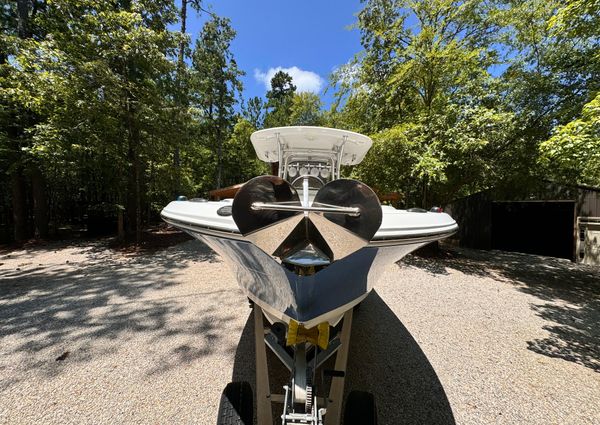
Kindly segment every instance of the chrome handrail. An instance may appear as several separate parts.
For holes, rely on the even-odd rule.
[[[343,214],[355,217],[360,216],[360,209],[357,207],[342,207],[324,204],[320,204],[317,206],[304,206],[297,204],[283,203],[273,202],[275,203],[256,202],[251,203],[251,209],[256,211],[263,210],[289,211],[300,212],[317,212],[333,214]]]

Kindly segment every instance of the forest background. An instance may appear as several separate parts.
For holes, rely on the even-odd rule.
[[[373,137],[374,145],[364,162],[344,175],[364,181],[381,193],[400,192],[404,207],[442,205],[454,199],[495,186],[526,192],[549,180],[563,184],[600,185],[600,0],[364,0],[354,26],[360,31],[362,50],[329,77],[335,101],[326,111],[318,94],[297,91],[290,74],[277,72],[265,97],[243,99],[241,77],[246,72],[238,67],[230,47],[237,33],[228,19],[211,13],[209,5],[199,0],[16,0],[1,3],[0,17],[0,242],[56,235],[63,226],[110,221],[123,210],[128,239],[139,242],[144,225],[157,220],[160,209],[178,195],[205,196],[209,190],[239,183],[270,170],[256,159],[249,138],[256,129],[288,125],[320,125],[357,131]],[[201,30],[193,39],[186,31],[190,10],[208,17]]]

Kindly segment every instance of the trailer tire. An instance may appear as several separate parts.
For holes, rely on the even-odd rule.
[[[362,391],[351,391],[347,398],[344,414],[344,425],[377,425],[377,413],[374,396],[371,393]]]
[[[232,382],[227,385],[221,396],[218,415],[217,425],[253,425],[254,414],[253,407],[253,396],[252,389],[249,383],[245,381],[239,382]]]

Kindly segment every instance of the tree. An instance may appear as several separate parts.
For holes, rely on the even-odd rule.
[[[234,123],[232,93],[240,90],[237,67],[227,48],[234,34],[227,21],[212,16],[200,41],[207,49],[197,49],[195,65],[199,72],[190,69],[186,58],[190,52],[185,31],[188,5],[200,8],[199,0],[186,0],[178,8],[172,0],[152,0],[105,2],[94,0],[54,0],[50,2],[25,0],[1,8],[0,15],[5,30],[0,37],[0,163],[8,174],[0,176],[0,189],[12,188],[10,196],[3,189],[2,198],[11,201],[17,239],[27,238],[29,229],[28,217],[33,215],[36,225],[44,221],[38,202],[45,194],[50,197],[51,217],[54,224],[91,217],[93,211],[103,210],[107,216],[116,213],[115,204],[125,205],[127,231],[139,241],[143,222],[153,216],[175,193],[188,193],[214,186],[223,165],[221,146],[228,138]],[[210,177],[200,173],[205,157],[208,161]],[[170,30],[180,18],[180,31]],[[32,214],[27,199],[35,200]],[[48,190],[40,190],[44,181],[48,182]]]
[[[242,108],[242,112],[245,119],[249,121],[257,130],[263,127],[266,109],[265,102],[259,97],[251,97],[248,101],[246,105]]]
[[[43,176],[53,176],[51,191],[71,192],[64,198],[66,210],[81,202],[90,207],[104,203],[126,204],[128,232],[140,240],[144,206],[147,202],[148,166],[158,159],[172,161],[172,140],[177,138],[170,125],[172,92],[172,74],[176,68],[171,56],[177,45],[177,38],[167,28],[176,18],[175,7],[169,2],[148,1],[109,3],[93,1],[56,0],[50,3],[35,22],[50,36],[21,43],[15,50],[8,76],[13,87],[4,93],[36,114],[37,120],[24,130],[30,141],[23,151],[33,161],[44,165]]]
[[[600,66],[600,2],[585,0],[570,0],[565,2],[549,20],[549,30],[559,40],[566,38],[578,40],[577,48],[582,50],[577,56],[581,62],[577,64],[580,75],[587,71],[593,76],[591,87],[583,92],[591,93],[591,100],[582,107],[581,113],[571,121],[555,128],[551,137],[540,145],[541,161],[548,173],[561,181],[583,183],[600,187],[600,98],[598,81]]]
[[[598,187],[600,186],[600,95],[597,96],[584,106],[581,117],[557,128],[554,135],[540,145],[541,157],[542,164],[546,166],[549,173],[557,178],[567,182],[574,182],[592,185]]]
[[[600,30],[600,3],[596,0],[564,0],[554,15],[549,19],[549,27],[558,35],[565,35],[569,37],[577,37],[596,38],[596,43]]]
[[[177,68],[175,76],[174,104],[173,113],[173,120],[183,126],[188,116],[189,98],[189,76],[188,67],[184,61],[190,56],[190,40],[186,31],[187,27],[188,3],[195,11],[201,11],[201,0],[181,0],[179,12],[180,31],[179,32],[179,43],[177,55]],[[189,132],[184,132],[182,140],[175,141],[174,162],[174,167],[176,187],[178,189],[177,182],[184,177],[180,171],[180,165],[181,145],[186,145],[190,142],[189,138],[185,137]]]
[[[321,111],[322,103],[318,95],[313,93],[307,92],[296,93],[296,88],[290,75],[282,71],[278,71],[273,77],[271,81],[271,90],[268,91],[266,96],[268,100],[266,104],[267,112],[264,121],[265,128],[292,125],[322,125],[324,122],[323,112]]]
[[[395,169],[395,155],[385,155],[379,159],[381,166],[400,172],[382,174],[396,181],[384,182],[381,176],[377,177],[377,184],[388,187],[397,187],[397,182],[402,181],[405,186],[402,190],[409,195],[408,202],[428,206],[432,200],[446,199],[463,192],[466,188],[475,189],[486,180],[485,167],[474,167],[474,161],[460,161],[460,155],[477,156],[480,166],[494,149],[490,146],[500,142],[493,132],[485,131],[486,126],[510,128],[511,113],[503,109],[499,93],[487,69],[497,61],[492,35],[497,28],[489,2],[479,1],[426,0],[419,2],[387,0],[368,0],[358,16],[358,25],[364,50],[351,64],[337,72],[334,77],[342,77],[338,98],[345,96],[345,103],[337,118],[334,112],[329,118],[347,125],[351,128],[373,134],[375,138],[383,141],[381,148],[386,151],[391,146],[406,146],[405,139],[406,129],[410,129],[412,149],[419,153],[419,160],[411,163],[411,168]],[[408,17],[417,23],[413,26],[408,25]]]
[[[294,125],[317,126],[322,125],[324,121],[323,114],[321,109],[322,103],[318,95],[310,92],[302,92],[293,94],[288,121],[288,125]]]
[[[266,96],[269,102],[269,106],[274,107],[281,103],[286,101],[292,94],[296,92],[297,87],[293,83],[292,77],[284,71],[277,71],[271,80],[271,89]]]
[[[258,175],[264,174],[268,172],[268,166],[257,158],[256,154],[250,140],[250,136],[256,129],[251,122],[242,117],[238,117],[230,136],[226,141],[224,145],[224,161],[225,165],[223,178],[225,185],[232,185],[244,182]]]
[[[221,188],[223,179],[223,142],[228,137],[234,122],[234,106],[236,102],[236,94],[241,92],[242,85],[239,79],[244,73],[239,70],[230,50],[230,45],[236,34],[232,28],[228,19],[212,16],[210,20],[205,23],[196,43],[192,58],[192,76],[193,102],[199,111],[199,118],[203,128],[202,133],[209,147],[215,151],[216,157],[212,161],[215,165],[215,188]]]
[[[505,162],[512,174],[521,176],[534,173],[540,174],[542,170],[535,170],[540,144],[551,136],[555,127],[568,123],[579,115],[582,107],[600,88],[600,73],[599,62],[593,59],[598,49],[598,40],[588,34],[575,31],[576,25],[566,24],[564,10],[572,11],[572,6],[581,2],[567,2],[567,7],[560,9],[565,2],[536,0],[532,1],[506,1],[506,7],[497,15],[504,29],[498,38],[504,47],[504,60],[508,66],[499,80],[502,87],[504,104],[515,113],[515,121],[518,131],[498,148],[498,157],[510,153]],[[581,20],[589,20],[586,14],[582,12]]]
[[[402,181],[410,203],[428,206],[432,201],[441,202],[493,186],[529,185],[548,174],[539,166],[540,144],[552,136],[559,137],[583,122],[591,123],[593,106],[583,115],[582,108],[600,89],[598,19],[598,3],[594,1],[570,0],[566,2],[534,0],[465,1],[443,0],[368,0],[357,18],[363,49],[349,64],[338,69],[332,76],[338,102],[327,115],[328,123],[372,134],[383,151],[394,145],[401,151],[407,127],[411,129],[412,149],[419,153],[418,161],[398,173],[356,171],[386,187],[397,187],[397,182]],[[394,155],[386,155],[380,162],[381,167],[395,169]],[[572,120],[574,126],[564,127]]]
[[[267,112],[264,121],[264,126],[268,128],[288,125],[292,102],[293,97],[297,87],[292,82],[292,77],[283,71],[278,71],[271,80],[271,89],[266,93],[267,101]]]
[[[27,221],[28,211],[26,200],[30,189],[33,200],[35,235],[44,238],[48,233],[48,207],[46,193],[46,181],[40,170],[40,163],[26,153],[32,142],[29,130],[41,120],[30,103],[24,102],[29,84],[26,73],[19,69],[17,57],[21,48],[35,46],[44,34],[44,30],[37,25],[36,18],[45,7],[45,2],[36,0],[32,1],[20,0],[14,3],[3,6],[0,21],[3,31],[0,43],[0,114],[0,164],[4,163],[2,169],[6,171],[11,191],[11,198],[14,228],[14,238],[18,241],[26,239],[30,234]]]
[[[418,139],[422,131],[417,124],[401,124],[390,129],[382,131],[373,135],[373,145],[363,162],[353,169],[351,176],[359,180],[363,181],[382,193],[391,192],[402,192],[408,201],[418,197],[418,188],[412,183],[416,176],[413,173],[423,153],[423,146]],[[409,193],[416,190],[417,193]]]

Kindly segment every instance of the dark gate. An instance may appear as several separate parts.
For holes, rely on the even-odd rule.
[[[574,251],[574,223],[575,201],[524,201],[522,202],[493,202],[491,222],[492,248],[507,251],[512,251],[572,259]]]

